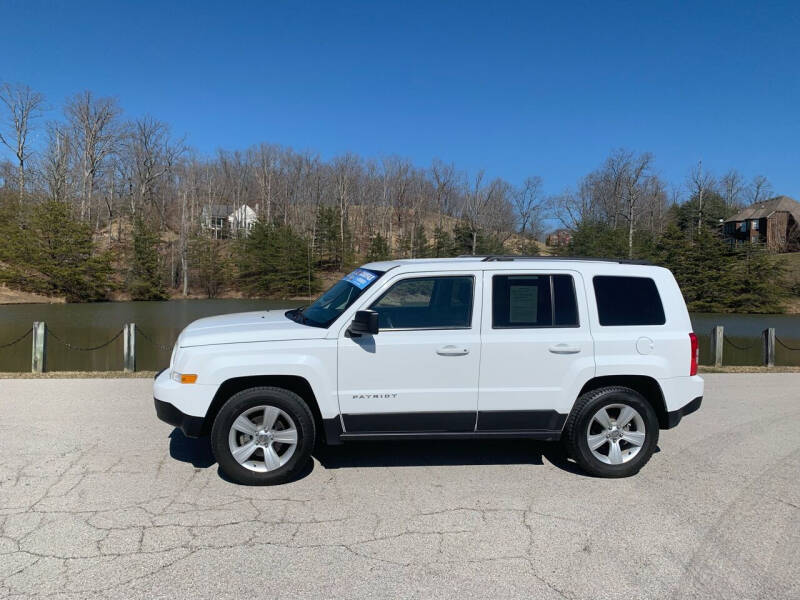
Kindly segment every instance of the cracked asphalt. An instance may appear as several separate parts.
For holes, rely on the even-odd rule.
[[[252,488],[235,485],[221,478],[206,441],[189,440],[155,418],[148,380],[0,380],[0,597],[18,598],[459,598],[485,596],[491,598],[799,598],[800,591],[800,374],[707,374],[704,406],[675,429],[662,432],[658,452],[638,476],[620,481],[586,477],[561,455],[558,445],[527,441],[363,443],[322,450],[302,478],[284,486]]]

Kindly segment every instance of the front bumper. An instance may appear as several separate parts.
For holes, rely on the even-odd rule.
[[[159,419],[180,429],[188,437],[199,437],[207,433],[204,428],[206,414],[218,387],[215,385],[181,384],[171,380],[169,369],[164,369],[157,374],[154,379],[154,398],[156,413]]]
[[[183,414],[178,408],[167,402],[154,398],[156,414],[159,419],[179,429],[188,437],[196,438],[205,435],[204,426],[205,418]]]
[[[678,425],[683,417],[688,415],[696,411],[700,408],[703,399],[702,395],[694,399],[678,410],[667,412],[667,422],[666,429],[672,428]]]

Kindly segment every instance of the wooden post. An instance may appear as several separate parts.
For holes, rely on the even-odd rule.
[[[769,328],[762,331],[763,348],[763,362],[766,367],[775,367],[775,328]]]
[[[124,325],[123,338],[123,366],[124,372],[133,372],[136,370],[135,353],[135,323],[127,323]]]
[[[46,369],[45,359],[46,361],[46,322],[33,322],[32,337],[32,373],[44,373]]]
[[[715,367],[721,367],[723,362],[724,326],[715,326],[711,335],[711,341],[712,353]]]

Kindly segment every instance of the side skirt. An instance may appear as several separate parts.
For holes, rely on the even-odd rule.
[[[323,427],[327,444],[334,445],[347,441],[368,440],[471,439],[498,439],[519,438],[552,441],[559,440],[567,416],[551,410],[529,411],[480,411],[477,416],[477,429],[475,412],[434,412],[347,414],[324,420]],[[342,420],[347,430],[342,429]]]
[[[390,433],[342,433],[340,437],[341,441],[366,441],[389,440],[419,440],[430,439],[434,440],[447,439],[529,439],[544,441],[558,441],[561,437],[561,431],[538,431],[528,430],[518,431],[510,430],[506,431],[484,431],[462,432],[412,432]]]

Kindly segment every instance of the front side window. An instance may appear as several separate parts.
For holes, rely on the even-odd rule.
[[[492,325],[494,329],[511,328],[577,327],[579,323],[575,290],[572,276],[564,274],[550,275],[521,275],[495,275],[492,279]]]
[[[370,308],[379,314],[379,328],[384,329],[452,329],[469,328],[471,324],[474,288],[474,280],[472,276],[448,276],[444,277],[425,277],[405,279],[396,283],[374,303]]]
[[[287,317],[303,324],[319,327],[327,328],[346,310],[350,307],[361,294],[379,279],[383,272],[360,268],[353,271],[340,280],[313,303],[304,309],[291,310],[286,313]]]
[[[640,277],[610,276],[594,276],[593,281],[600,325],[608,326],[664,325],[666,321],[663,306],[656,285],[652,278]]]

